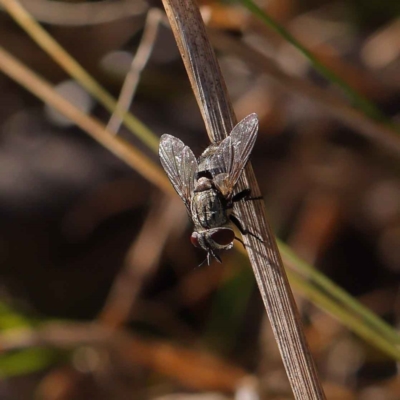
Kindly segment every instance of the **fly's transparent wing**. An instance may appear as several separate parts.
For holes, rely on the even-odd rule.
[[[160,140],[159,151],[160,160],[164,169],[174,188],[185,204],[190,214],[190,203],[192,194],[194,189],[195,177],[197,170],[197,162],[195,157],[190,148],[177,138],[167,134],[163,134]]]
[[[219,174],[226,174],[225,183],[232,190],[236,184],[243,170],[247,163],[257,137],[258,127],[258,120],[257,115],[253,113],[241,120],[233,129],[230,135],[221,142],[210,163],[213,167],[213,176],[217,176]]]

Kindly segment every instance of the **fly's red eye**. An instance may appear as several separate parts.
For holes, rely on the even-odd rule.
[[[222,246],[226,246],[232,243],[235,237],[233,230],[232,230],[228,228],[222,228],[217,230],[211,234],[211,238],[218,244]]]
[[[198,235],[199,236],[197,232],[193,232],[191,235],[190,240],[192,244],[196,247],[200,247],[198,239]]]

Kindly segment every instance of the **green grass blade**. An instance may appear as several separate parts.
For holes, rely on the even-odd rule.
[[[313,286],[311,282],[307,282],[303,277],[293,271],[288,271],[288,276],[291,284],[301,293],[307,298],[322,309],[334,316],[344,325],[366,341],[393,359],[400,360],[400,350],[397,343],[389,338],[381,335],[381,332],[374,329],[361,318],[351,310],[336,302],[317,287]],[[374,320],[380,320],[375,315]]]
[[[336,301],[337,305],[347,312],[351,312],[354,318],[360,323],[361,322],[377,332],[380,336],[385,338],[394,345],[400,344],[400,335],[389,325],[354,298],[324,275],[298,257],[286,244],[279,242],[279,248],[283,255],[286,263],[289,263],[297,269],[297,274],[303,276],[303,279],[321,291],[328,294],[331,299]]]

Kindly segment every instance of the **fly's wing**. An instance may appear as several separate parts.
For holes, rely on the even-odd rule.
[[[194,189],[195,177],[197,170],[197,162],[192,150],[179,139],[167,134],[161,136],[159,148],[159,155],[161,163],[174,188],[185,204],[190,214],[190,206],[191,196]]]
[[[216,152],[212,157],[211,164],[213,167],[213,177],[223,174],[220,179],[223,179],[225,187],[231,191],[236,184],[243,170],[247,163],[257,137],[258,127],[258,120],[257,115],[254,113],[249,115],[239,122],[233,129],[230,135],[221,142]]]

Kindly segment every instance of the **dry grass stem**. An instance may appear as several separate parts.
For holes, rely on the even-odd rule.
[[[30,36],[53,60],[83,87],[107,109],[112,113],[120,115],[127,127],[141,140],[150,148],[156,152],[158,148],[158,138],[142,123],[131,114],[117,108],[117,101],[88,73],[84,69],[75,59],[70,56],[68,52],[47,33],[17,1],[13,0],[0,0],[0,4],[8,11],[10,15]]]
[[[246,202],[236,207],[245,229],[249,229],[262,237],[263,242],[249,234],[243,237],[257,281],[292,388],[296,399],[325,399],[304,335],[301,323],[287,279],[273,233],[267,224],[264,204],[260,201]],[[203,117],[211,142],[219,142],[230,133],[236,121],[227,93],[225,84],[213,50],[208,40],[203,22],[197,5],[193,1],[173,0],[163,0],[165,8]],[[250,187],[255,198],[261,195],[251,165],[248,165],[238,188]]]
[[[30,91],[43,101],[53,107],[65,116],[73,121],[82,129],[87,132],[90,136],[132,167],[139,173],[155,185],[167,193],[173,193],[173,190],[160,167],[127,142],[120,138],[114,136],[110,133],[106,131],[104,126],[100,122],[93,118],[88,116],[69,102],[59,95],[49,83],[26,67],[4,49],[0,47],[0,70]]]
[[[236,122],[235,116],[230,102],[224,100],[224,95],[226,88],[220,69],[213,50],[210,46],[203,46],[208,41],[202,20],[201,21],[201,26],[193,19],[192,12],[194,8],[200,19],[202,18],[196,5],[194,7],[191,0],[186,5],[178,1],[163,1],[164,6],[179,49],[188,72],[189,79],[197,101],[211,142],[219,142],[229,134]],[[177,6],[184,13],[183,17],[176,9]],[[182,20],[182,18],[188,18],[192,24],[187,21]],[[199,85],[199,82],[207,82],[207,84]],[[198,60],[204,60],[200,64]],[[177,11],[177,15],[172,15]]]
[[[158,8],[151,8],[147,14],[144,31],[136,53],[132,61],[130,69],[126,77],[118,99],[117,108],[126,112],[129,108],[136,91],[139,82],[140,76],[148,61],[152,52],[157,36],[159,25],[164,15]],[[117,113],[113,113],[107,126],[107,129],[112,133],[117,134],[121,126],[122,120],[121,116]]]

